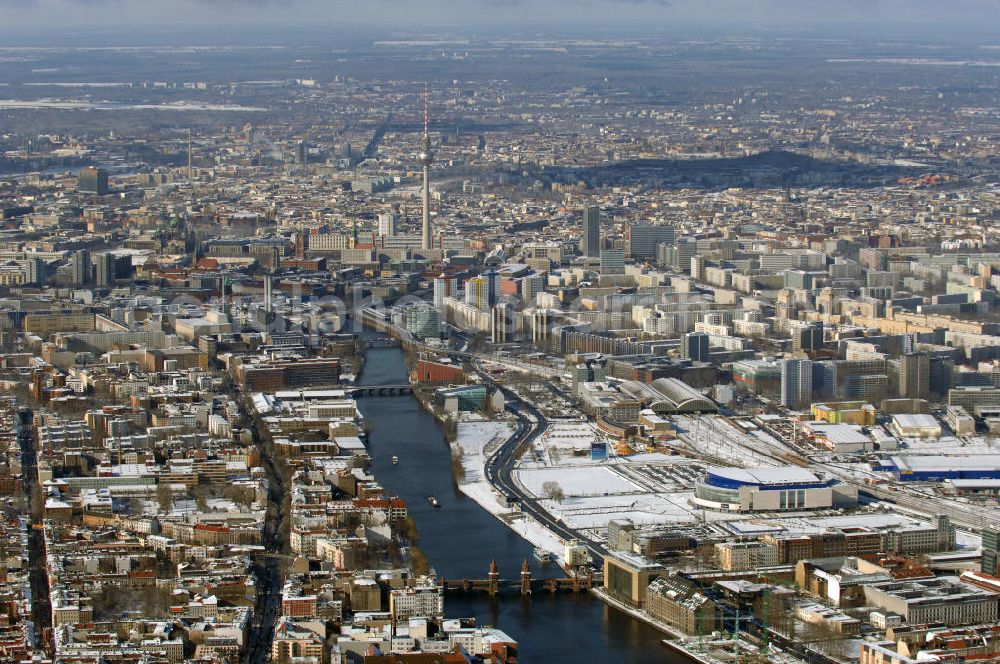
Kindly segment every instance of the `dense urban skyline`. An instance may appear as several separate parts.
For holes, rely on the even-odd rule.
[[[0,0],[0,515],[0,661],[21,664],[531,664],[535,662],[658,664],[913,664],[1000,660],[1000,71],[994,3],[784,1],[390,2],[371,3]]]

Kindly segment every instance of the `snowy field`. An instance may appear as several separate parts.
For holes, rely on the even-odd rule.
[[[689,523],[695,521],[694,510],[688,503],[692,493],[655,494],[646,493],[605,496],[579,497],[567,498],[560,503],[553,500],[542,500],[542,505],[550,512],[557,515],[569,526],[578,529],[604,529],[610,520],[624,518],[630,519],[637,525],[655,525],[673,523]]]
[[[522,469],[515,472],[518,482],[529,492],[537,497],[545,497],[544,485],[548,482],[553,482],[560,487],[566,497],[601,496],[641,492],[641,488],[629,482],[605,466],[579,466]]]

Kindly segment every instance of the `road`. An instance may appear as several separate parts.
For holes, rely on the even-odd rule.
[[[507,409],[517,417],[518,425],[513,435],[499,447],[486,461],[485,470],[487,479],[493,487],[509,500],[517,501],[522,512],[532,517],[548,530],[565,540],[578,540],[588,548],[593,561],[599,565],[603,563],[604,551],[600,544],[555,518],[541,506],[536,498],[523,490],[513,477],[513,471],[523,451],[527,449],[547,430],[548,421],[534,405],[522,399],[514,392],[498,384],[480,370],[483,381],[500,389],[504,395]]]
[[[246,644],[246,655],[243,661],[249,664],[264,664],[270,660],[274,631],[281,605],[281,594],[284,582],[282,565],[285,557],[276,554],[286,553],[287,541],[283,534],[286,529],[283,521],[288,513],[288,478],[276,465],[272,439],[263,421],[256,412],[248,395],[242,394],[243,407],[252,419],[251,429],[267,479],[268,504],[266,509],[262,540],[266,555],[256,555],[252,565],[253,575],[258,585],[256,602]]]
[[[28,530],[29,581],[31,592],[31,619],[35,627],[36,640],[47,636],[51,631],[52,624],[46,549],[44,531],[33,527],[42,523],[43,503],[44,498],[38,485],[37,460],[37,444],[33,429],[33,412],[25,409],[19,412],[17,434],[21,452],[22,478],[30,516],[30,524]]]

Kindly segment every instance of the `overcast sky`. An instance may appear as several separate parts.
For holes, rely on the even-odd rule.
[[[0,27],[107,27],[224,24],[248,25],[274,23],[306,25],[356,23],[392,26],[474,25],[488,28],[499,23],[552,28],[564,22],[601,24],[634,24],[649,28],[659,24],[715,22],[791,25],[814,23],[842,22],[892,26],[912,24],[963,24],[986,29],[1000,27],[1000,0],[410,0],[0,0]]]

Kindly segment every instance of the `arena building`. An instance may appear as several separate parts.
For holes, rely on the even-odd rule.
[[[774,468],[752,468],[748,469],[724,467],[708,468],[704,476],[696,483],[693,504],[710,509],[743,512],[773,512],[826,509],[857,506],[857,491],[855,487],[843,484],[839,480],[823,478],[803,468],[791,466]]]

